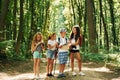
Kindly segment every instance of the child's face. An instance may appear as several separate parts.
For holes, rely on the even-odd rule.
[[[61,36],[64,37],[66,34],[66,32],[61,32]]]
[[[76,33],[76,28],[73,28],[72,31],[75,35]]]
[[[54,39],[56,39],[56,34],[53,35]]]
[[[52,39],[56,39],[56,34],[55,34],[50,38]]]
[[[41,35],[37,35],[37,39],[38,41],[41,40]]]

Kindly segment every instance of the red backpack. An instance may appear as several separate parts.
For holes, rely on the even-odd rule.
[[[79,41],[79,45],[82,46],[83,38],[81,34],[80,33]]]

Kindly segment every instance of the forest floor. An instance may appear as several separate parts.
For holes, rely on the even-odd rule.
[[[65,72],[66,76],[65,78],[61,78],[59,79],[57,78],[58,72],[58,61],[57,63],[55,73],[55,77],[50,78],[46,77],[46,59],[42,59],[42,61],[40,65],[40,79],[37,80],[120,80],[120,71],[116,71],[111,68],[109,68],[105,67],[103,63],[96,63],[90,62],[86,62],[82,64],[82,71],[87,75],[83,76],[78,75],[76,76],[72,76],[71,73],[70,68],[68,64],[66,64]],[[34,80],[33,75],[33,60],[30,60],[26,61],[0,61],[0,80]],[[75,61],[75,71],[78,72],[77,61]],[[54,69],[53,72],[54,74]]]

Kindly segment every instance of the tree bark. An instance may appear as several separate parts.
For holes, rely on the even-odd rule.
[[[96,44],[96,40],[95,27],[94,22],[93,9],[93,1],[91,0],[87,0],[87,12],[88,24],[89,38],[89,42],[90,46],[89,44],[90,50],[90,52],[93,53],[98,53],[98,49]]]
[[[17,0],[14,0],[14,4],[13,15],[13,40],[16,40],[16,35],[17,33],[16,24],[17,26],[16,22],[16,18],[17,6]]]
[[[24,24],[23,15],[24,14],[23,11],[23,6],[24,0],[20,0],[20,20],[19,31],[18,35],[15,49],[16,53],[19,53],[20,51],[20,44],[23,37],[24,28]]]
[[[83,40],[83,47],[84,49],[82,50],[86,50],[88,46],[88,41],[85,41],[85,38],[87,38],[87,30],[86,32],[87,24],[87,0],[85,0],[84,5],[85,5],[84,16],[84,27]]]
[[[110,12],[111,18],[112,30],[111,28],[112,32],[113,42],[113,45],[118,45],[118,41],[116,35],[115,23],[114,12],[114,5],[113,0],[108,0],[108,1],[110,8]]]
[[[0,18],[0,41],[6,40],[5,39],[5,34],[4,33],[5,29],[4,25],[5,27],[5,20],[7,16],[8,8],[9,4],[9,0],[3,0],[2,3],[1,11]]]
[[[72,9],[73,13],[73,23],[74,21],[73,25],[77,24],[76,23],[75,11],[74,6],[74,0],[71,0]]]
[[[79,18],[77,20],[77,25],[78,23],[81,28],[82,25],[82,20],[83,8],[81,2],[82,4],[82,0],[80,3],[80,0],[76,1],[77,0],[74,0],[77,7],[77,13],[79,16],[78,15]]]
[[[102,8],[102,0],[99,0],[100,6],[100,16],[102,20],[104,29],[105,35],[105,42],[106,46],[105,46],[108,52],[109,50],[109,41],[108,34],[105,21],[104,18]]]

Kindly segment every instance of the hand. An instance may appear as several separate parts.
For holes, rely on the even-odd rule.
[[[62,48],[62,45],[60,45],[59,48]]]
[[[43,42],[38,42],[37,45],[41,44]]]
[[[68,42],[68,46],[71,46],[73,44],[69,43]]]

